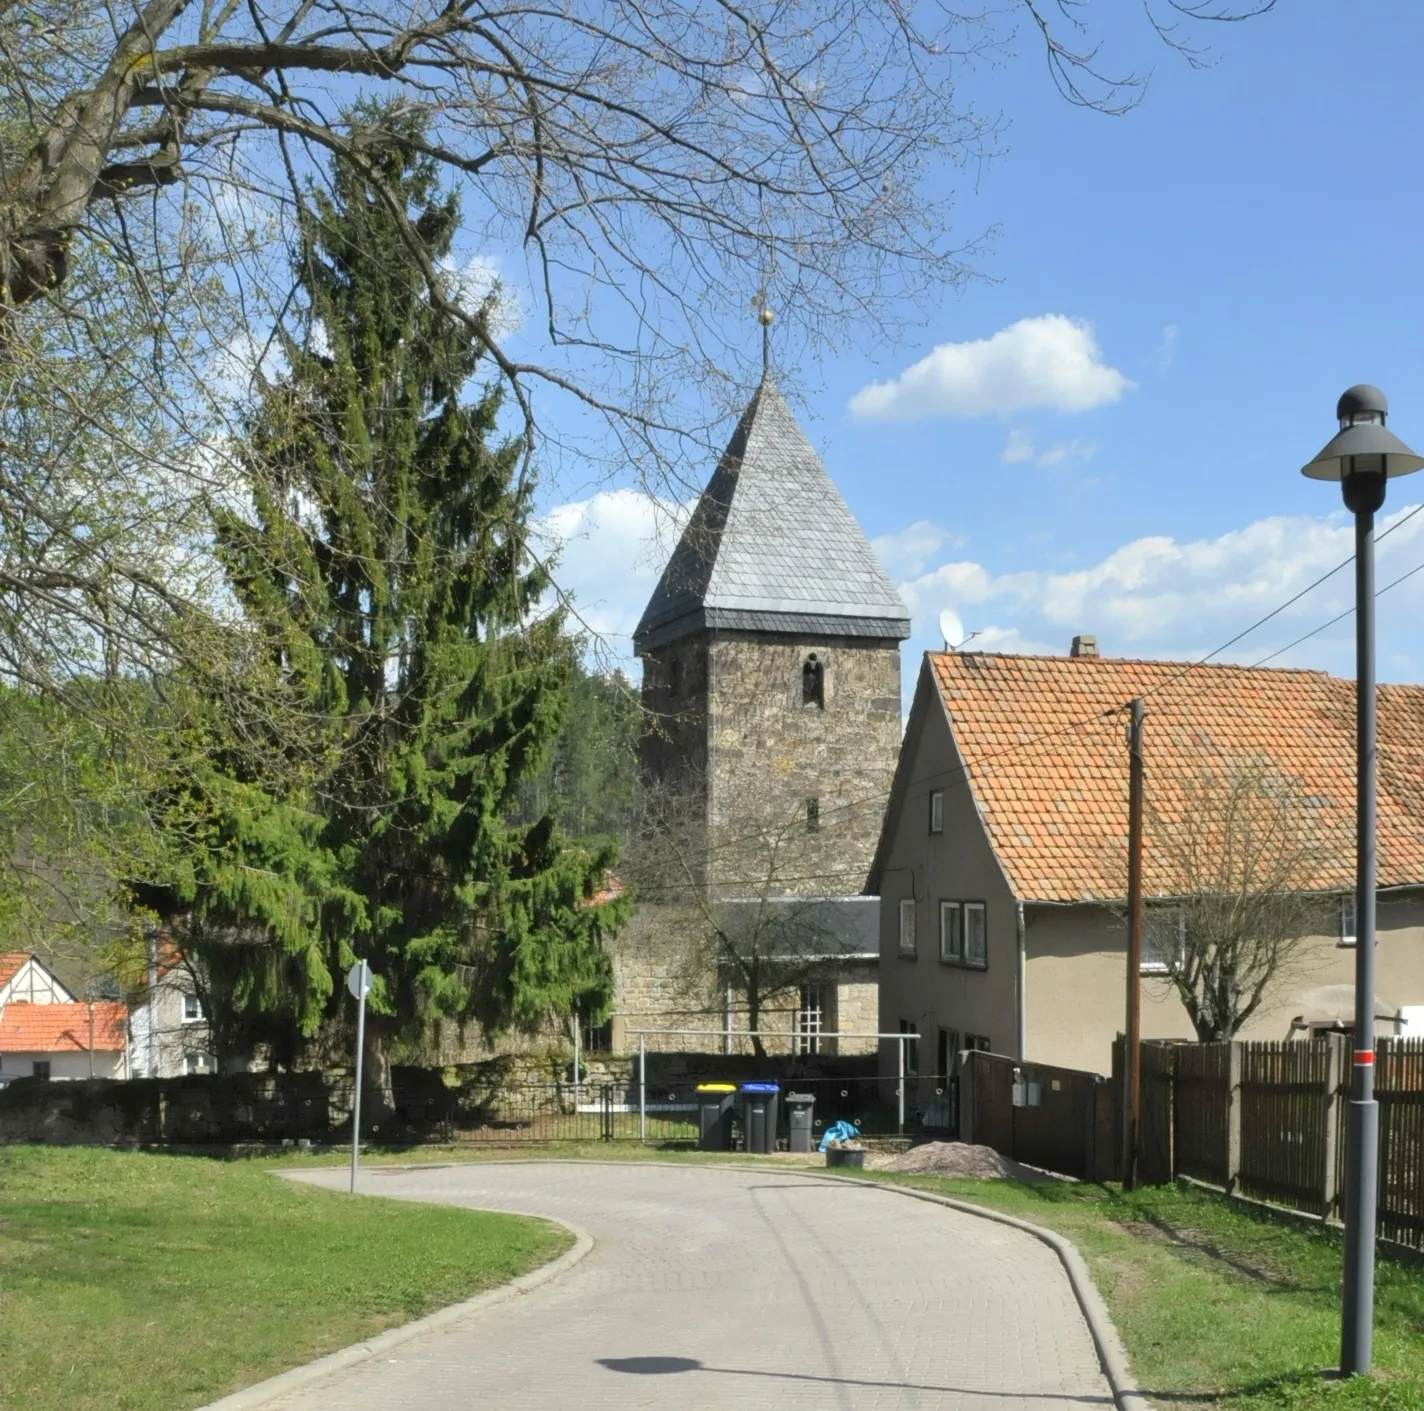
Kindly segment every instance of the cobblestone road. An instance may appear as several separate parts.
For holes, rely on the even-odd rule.
[[[675,1408],[680,1411],[912,1410],[1014,1411],[1111,1408],[1112,1400],[1084,1320],[1056,1254],[1034,1238],[1011,1228],[869,1187],[811,1179],[769,1165],[764,1172],[723,1168],[539,1163],[480,1164],[419,1171],[366,1170],[363,1189],[389,1196],[561,1216],[592,1234],[596,1248],[563,1278],[271,1403],[289,1411],[450,1411],[599,1411],[603,1408]],[[340,1186],[346,1174],[332,1169],[310,1179]]]

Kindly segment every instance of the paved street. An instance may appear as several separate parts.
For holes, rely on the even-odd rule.
[[[271,1405],[308,1411],[428,1411],[676,1408],[680,1411],[808,1408],[995,1411],[1112,1406],[1111,1395],[1066,1276],[1052,1249],[1014,1229],[872,1188],[808,1179],[770,1165],[764,1172],[700,1167],[536,1163],[485,1164],[402,1172],[367,1168],[364,1189],[405,1198],[559,1215],[592,1234],[596,1248],[563,1278],[331,1377]],[[308,1179],[340,1187],[347,1175],[334,1168]]]

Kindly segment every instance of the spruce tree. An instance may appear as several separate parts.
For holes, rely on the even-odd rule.
[[[520,782],[540,769],[558,729],[573,653],[561,616],[539,608],[548,581],[525,545],[534,489],[518,441],[499,436],[497,389],[463,400],[482,370],[480,342],[467,325],[431,300],[410,236],[433,266],[447,257],[458,222],[457,200],[438,191],[435,165],[392,148],[368,146],[361,157],[406,204],[406,225],[378,198],[363,168],[338,161],[327,191],[314,191],[301,215],[297,277],[305,305],[306,337],[284,339],[285,373],[262,391],[243,450],[253,512],[220,517],[218,545],[235,596],[265,630],[283,672],[330,730],[330,762],[313,790],[310,807],[323,821],[313,843],[330,863],[320,915],[329,1006],[341,1003],[340,971],[361,956],[375,971],[368,1020],[377,1056],[386,1040],[417,1040],[447,1021],[529,1029],[574,1007],[601,1016],[612,994],[609,963],[600,941],[621,915],[622,903],[595,903],[612,859],[611,850],[567,845],[549,817],[514,823]]]

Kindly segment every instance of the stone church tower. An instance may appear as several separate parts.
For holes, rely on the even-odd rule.
[[[644,767],[650,778],[680,796],[706,827],[708,882],[736,888],[742,869],[766,877],[765,847],[748,846],[751,835],[783,837],[797,864],[783,878],[788,894],[847,896],[860,893],[868,873],[896,763],[901,731],[899,642],[910,634],[907,610],[774,383],[768,377],[753,395],[663,574],[633,638],[643,663]]]
[[[799,990],[794,984],[758,1022],[802,1052],[822,1052],[815,1032],[874,1030],[877,1023],[878,905],[862,895],[893,779],[901,735],[900,642],[910,634],[908,612],[773,381],[766,378],[750,401],[659,582],[633,638],[643,666],[645,785],[696,838],[679,886],[727,912],[780,915],[783,934],[812,927],[816,960]],[[674,992],[670,913],[647,905],[616,966],[620,992],[614,1032],[631,1036],[637,1027],[740,1027],[749,1021],[736,996],[735,965],[716,979],[715,1013],[683,1007]]]

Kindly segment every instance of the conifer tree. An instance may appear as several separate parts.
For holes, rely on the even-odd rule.
[[[218,548],[237,599],[264,628],[283,672],[330,733],[330,760],[313,789],[310,807],[323,821],[310,843],[326,860],[319,919],[326,973],[307,980],[340,1003],[340,970],[361,956],[375,971],[368,1022],[378,1063],[390,1040],[417,1040],[447,1021],[529,1029],[573,1007],[599,1016],[611,996],[610,969],[601,938],[620,918],[623,903],[598,901],[612,852],[565,844],[549,816],[513,823],[520,782],[539,769],[558,728],[573,649],[559,614],[538,610],[548,580],[525,546],[534,485],[522,471],[521,444],[499,436],[497,390],[463,400],[481,370],[481,347],[466,325],[432,303],[420,264],[380,190],[398,192],[427,262],[445,259],[458,224],[458,202],[438,189],[435,165],[398,148],[372,146],[356,162],[336,162],[329,191],[314,191],[302,215],[297,277],[305,303],[305,338],[284,338],[285,373],[262,392],[244,449],[253,512],[222,515]]]

